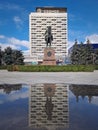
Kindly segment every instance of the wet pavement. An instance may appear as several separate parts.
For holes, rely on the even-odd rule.
[[[0,70],[0,84],[4,84],[2,83],[8,84],[6,83],[11,84],[20,84],[24,83],[28,84],[41,83],[60,83],[75,84],[90,84],[95,85],[93,84],[98,84],[98,71],[90,72],[9,72],[5,70]]]
[[[29,85],[25,84],[1,84],[0,87],[0,130],[98,130],[98,85],[92,85],[74,84],[70,84],[46,83],[40,84],[33,84]]]

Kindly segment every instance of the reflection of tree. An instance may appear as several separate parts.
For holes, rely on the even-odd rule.
[[[21,84],[2,84],[4,85],[0,85],[0,89],[4,89],[3,90],[6,94],[10,94],[12,90],[13,91],[19,90],[23,87],[22,86]]]
[[[73,93],[76,97],[77,103],[79,100],[79,96],[83,97],[81,98],[84,99],[86,95],[87,97],[88,95],[88,99],[90,103],[91,101],[93,96],[98,96],[98,85],[77,85],[73,84],[69,86],[69,88]]]
[[[52,120],[52,113],[54,104],[53,106],[52,102],[52,98],[51,97],[47,97],[46,103],[45,106],[45,111],[47,115],[48,115],[47,120]]]

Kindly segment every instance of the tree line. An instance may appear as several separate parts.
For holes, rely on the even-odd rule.
[[[13,49],[10,47],[8,47],[3,50],[2,49],[0,46],[0,65],[23,65],[24,63],[24,57],[22,51]]]
[[[82,41],[79,45],[76,39],[75,42],[72,48],[71,56],[71,60],[72,64],[77,65],[82,65],[97,64],[98,66],[98,49],[94,49],[92,45],[92,43],[91,45],[89,40],[90,39],[88,39],[86,44],[83,44]]]

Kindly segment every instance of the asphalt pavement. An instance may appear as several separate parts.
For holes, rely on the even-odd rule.
[[[73,84],[87,84],[98,85],[98,71],[90,72],[14,72],[16,71],[12,72],[8,72],[7,70],[0,70],[0,84],[29,84],[44,83],[58,83]]]

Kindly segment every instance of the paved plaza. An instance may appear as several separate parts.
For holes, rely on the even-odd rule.
[[[0,84],[16,84],[20,83],[24,84],[28,84],[43,83],[59,83],[74,84],[87,84],[98,85],[98,71],[90,72],[9,72],[6,70],[0,70]]]

